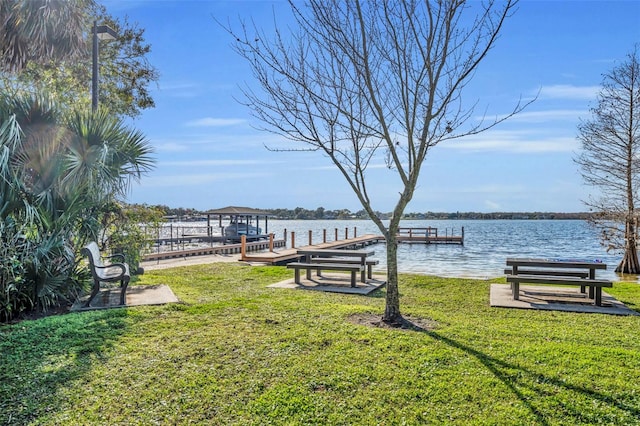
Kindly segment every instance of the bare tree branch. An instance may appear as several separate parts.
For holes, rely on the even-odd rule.
[[[601,232],[601,243],[610,251],[624,253],[616,272],[639,274],[640,270],[637,249],[639,239],[638,232],[638,221],[640,213],[635,206],[639,204],[640,172],[640,52],[637,44],[625,61],[604,76],[601,90],[598,96],[598,105],[591,110],[593,119],[579,123],[578,128],[582,151],[573,159],[580,167],[583,180],[589,185],[599,188],[602,194],[598,197],[589,199],[584,203],[597,214],[592,222]]]
[[[333,162],[387,240],[388,280],[385,321],[400,319],[397,283],[396,235],[401,215],[413,196],[424,161],[430,149],[442,142],[481,133],[519,112],[529,103],[518,102],[510,113],[494,120],[472,121],[478,101],[470,103],[463,96],[464,90],[495,43],[506,20],[513,12],[517,0],[497,4],[495,0],[470,4],[462,0],[410,0],[399,2],[380,0],[308,0],[306,9],[289,0],[299,31],[286,36],[278,29],[271,39],[255,27],[242,24],[239,33],[226,26],[226,30],[237,40],[234,49],[250,63],[260,90],[259,94],[247,86],[244,91],[245,103],[265,128],[295,143],[293,149],[320,150]],[[368,186],[367,171],[377,161],[384,161],[400,184],[400,191],[393,218],[387,226],[376,217]]]

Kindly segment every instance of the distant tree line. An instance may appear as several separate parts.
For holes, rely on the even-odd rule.
[[[403,214],[402,219],[427,220],[473,220],[477,219],[534,220],[542,220],[546,219],[565,220],[574,219],[587,220],[593,217],[591,213],[583,212],[573,213],[551,212],[493,212],[489,213],[471,212],[413,212]],[[364,209],[354,212],[347,209],[330,210],[320,207],[313,209],[307,209],[300,207],[292,209],[264,209],[264,211],[271,213],[275,219],[284,220],[337,220],[360,219],[371,219]],[[206,213],[192,208],[174,208],[164,205],[147,206],[162,211],[166,217],[189,218],[196,218]],[[391,219],[392,212],[385,213],[376,211],[377,217],[383,220]]]
[[[549,219],[579,219],[586,220],[592,215],[588,213],[529,212],[494,212],[490,213],[468,212],[432,212],[412,212],[403,214],[401,219],[430,220],[453,220],[490,219],[507,219],[511,220],[524,219],[536,220]],[[353,212],[347,209],[333,210],[326,210],[321,207],[314,210],[309,210],[299,207],[294,209],[265,209],[279,219],[290,220],[297,219],[306,220],[323,219],[327,220],[336,219],[370,219],[368,213],[364,210]],[[392,212],[383,213],[376,211],[376,216],[383,220],[391,219]]]

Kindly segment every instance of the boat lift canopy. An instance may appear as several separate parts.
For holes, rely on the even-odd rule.
[[[218,217],[219,225],[221,228],[223,218],[228,218],[232,221],[238,222],[245,218],[247,225],[253,217],[256,221],[256,226],[257,228],[261,217],[264,217],[265,222],[264,235],[268,235],[268,217],[274,215],[266,211],[245,207],[229,206],[224,208],[210,210],[205,212],[207,219],[207,226],[211,226],[211,217]]]

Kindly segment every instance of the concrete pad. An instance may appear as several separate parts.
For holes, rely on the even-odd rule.
[[[617,315],[640,315],[639,313],[629,308],[606,292],[602,291],[602,306],[596,306],[592,299],[588,298],[586,294],[581,293],[579,288],[540,286],[520,286],[520,296],[518,301],[513,299],[511,288],[509,284],[491,284],[490,291],[490,306],[495,307],[546,310],[552,310],[570,312],[597,313]]]
[[[327,272],[323,271],[322,276],[318,277],[314,273],[311,280],[306,280],[306,273],[301,273],[301,284],[296,284],[293,278],[267,286],[273,288],[283,288],[300,289],[348,294],[367,295],[376,290],[386,285],[386,276],[374,275],[372,279],[367,279],[366,284],[358,281],[355,288],[350,285],[351,281],[350,274],[346,274]]]
[[[179,300],[167,285],[162,284],[158,285],[153,285],[143,286],[131,285],[127,288],[126,297],[126,306],[159,305],[170,303],[177,303]],[[90,307],[83,307],[90,295],[86,295],[78,299],[71,308],[71,311],[81,311],[121,307],[120,303],[120,288],[114,287],[101,290],[92,301]]]

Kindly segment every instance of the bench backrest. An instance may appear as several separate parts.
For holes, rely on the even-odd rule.
[[[102,257],[97,243],[92,241],[85,246],[81,251],[82,254],[88,257],[89,262],[92,270],[94,266],[103,267],[105,266],[102,260]]]

